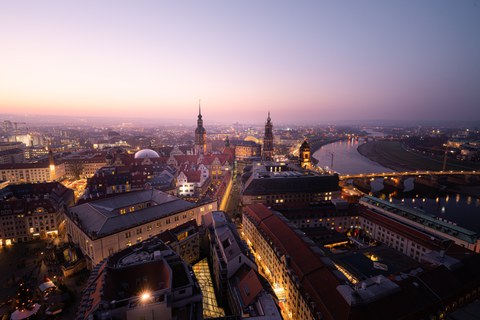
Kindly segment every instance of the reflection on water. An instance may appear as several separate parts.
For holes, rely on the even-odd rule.
[[[436,197],[430,197],[421,194],[414,197],[404,197],[400,199],[392,197],[389,197],[389,201],[395,203],[410,207],[419,209],[436,216],[444,220],[449,221],[467,229],[478,232],[480,233],[480,199],[476,199],[476,201],[472,201],[472,197],[459,194],[445,195]],[[455,197],[455,201],[449,201],[451,196]]]
[[[359,142],[355,140],[343,140],[323,146],[312,155],[319,161],[318,166],[330,168],[332,163],[332,154],[333,156],[333,169],[337,172],[344,174],[374,173],[387,172],[394,172],[391,169],[384,167],[377,163],[361,155],[357,150],[359,145],[363,144],[363,142]]]

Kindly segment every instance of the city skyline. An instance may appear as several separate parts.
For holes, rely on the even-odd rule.
[[[206,121],[212,123],[234,120],[242,122],[263,121],[270,110],[274,123],[369,120],[479,120],[480,46],[476,31],[480,29],[480,7],[476,1],[452,2],[396,3],[368,2],[343,4],[266,2],[218,3],[208,2],[181,4],[144,1],[140,3],[83,2],[81,6],[52,1],[38,3],[0,3],[0,27],[8,32],[0,34],[3,45],[0,67],[0,108],[3,113],[22,115],[42,115],[112,117],[163,119],[191,119],[195,116],[197,101],[201,97]]]

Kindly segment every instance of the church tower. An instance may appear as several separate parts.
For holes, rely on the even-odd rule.
[[[274,154],[273,139],[273,124],[271,123],[270,112],[268,112],[268,115],[267,120],[265,126],[265,132],[263,142],[262,160],[267,161],[272,161],[273,159]]]
[[[202,154],[206,154],[206,132],[203,126],[203,122],[201,112],[201,106],[199,101],[199,112],[197,122],[197,127],[195,131],[195,154],[198,155]]]
[[[301,146],[300,145],[299,154],[299,163],[302,168],[307,169],[311,169],[311,152],[310,147],[306,139],[305,139]]]

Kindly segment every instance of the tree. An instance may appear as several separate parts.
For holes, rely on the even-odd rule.
[[[75,180],[79,180],[84,168],[84,165],[81,163],[76,161],[71,164],[72,175],[73,174]]]
[[[19,286],[19,289],[16,295],[15,302],[15,308],[21,310],[31,310],[33,307],[33,290],[32,290],[28,288],[27,287],[23,281]]]

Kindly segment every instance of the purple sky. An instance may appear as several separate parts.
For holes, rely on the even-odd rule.
[[[0,113],[39,114],[146,117],[195,119],[199,97],[206,121],[263,121],[269,109],[275,122],[375,119],[480,120],[480,1],[254,1],[116,1],[1,1],[0,6]]]

